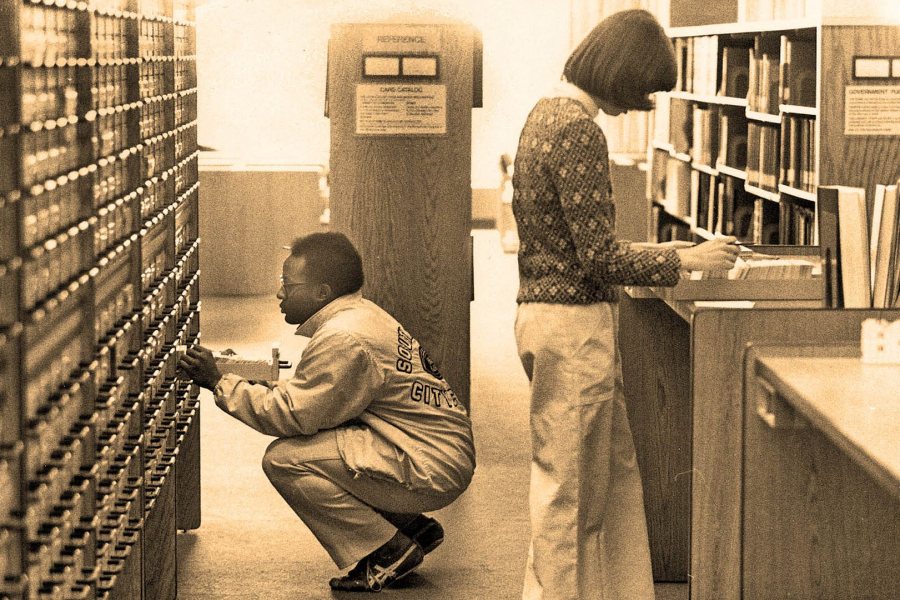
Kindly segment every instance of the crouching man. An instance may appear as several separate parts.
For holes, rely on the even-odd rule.
[[[336,233],[317,233],[295,240],[283,266],[282,285],[277,295],[286,323],[298,325],[297,334],[311,338],[291,380],[251,381],[219,371],[210,351],[200,347],[189,350],[179,363],[180,370],[202,386],[213,391],[218,407],[261,433],[279,437],[266,449],[262,468],[279,493],[313,533],[340,569],[353,566],[347,574],[330,580],[332,590],[377,592],[414,570],[443,540],[443,530],[436,520],[421,514],[448,506],[467,488],[475,468],[474,446],[469,415],[416,340],[389,314],[361,296],[363,275],[360,256],[346,237]]]

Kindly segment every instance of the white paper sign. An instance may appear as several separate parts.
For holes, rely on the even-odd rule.
[[[396,84],[358,84],[356,88],[356,134],[363,135],[446,135],[446,86],[437,84],[420,84],[398,83]]]
[[[900,85],[883,85],[881,86],[846,86],[845,91],[845,102],[844,135],[900,135]]]

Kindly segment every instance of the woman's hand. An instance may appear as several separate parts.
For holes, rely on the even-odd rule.
[[[185,354],[180,358],[178,365],[178,370],[188,376],[198,385],[209,390],[213,390],[221,378],[222,375],[217,366],[211,351],[201,346],[190,347]]]
[[[676,250],[681,260],[682,269],[693,271],[727,271],[733,267],[740,251],[736,243],[736,237],[724,236],[687,248],[681,248]]]

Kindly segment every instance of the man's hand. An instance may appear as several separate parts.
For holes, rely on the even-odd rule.
[[[201,346],[198,346],[189,348],[179,361],[178,367],[178,371],[186,375],[198,385],[212,391],[220,380],[222,375],[217,366],[211,351]]]

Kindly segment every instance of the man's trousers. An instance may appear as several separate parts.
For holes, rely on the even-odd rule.
[[[435,493],[410,490],[399,481],[375,478],[350,469],[342,459],[338,448],[336,430],[326,430],[313,435],[277,439],[268,448],[263,459],[263,469],[275,488],[316,537],[340,569],[347,568],[391,539],[397,531],[419,514],[443,508],[452,502],[461,492]]]

